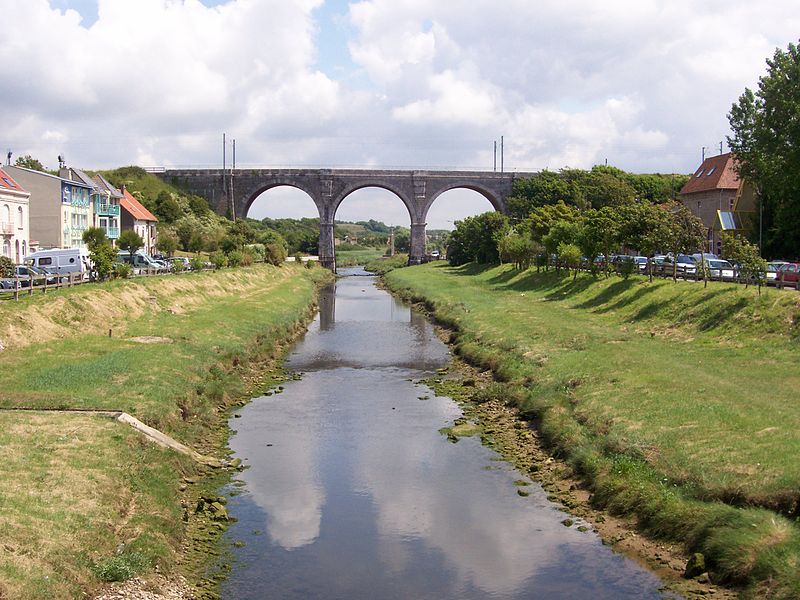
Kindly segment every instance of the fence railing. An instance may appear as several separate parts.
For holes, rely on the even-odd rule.
[[[0,298],[18,300],[22,296],[32,296],[36,292],[46,293],[50,291],[66,288],[70,288],[79,285],[96,282],[89,273],[73,273],[21,276],[17,275],[5,278],[0,277]],[[190,270],[172,271],[168,269],[144,268],[132,268],[130,277],[143,277],[165,275],[177,275],[183,273],[197,272]],[[207,267],[202,270],[213,270],[213,267]]]

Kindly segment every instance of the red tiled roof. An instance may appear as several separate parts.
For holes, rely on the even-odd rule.
[[[0,167],[0,188],[9,189],[21,192],[27,191],[19,184],[4,170]]]
[[[706,159],[680,191],[683,195],[718,189],[738,189],[740,181],[735,169],[735,160],[730,152]]]
[[[158,221],[158,219],[150,212],[134,197],[129,193],[127,189],[123,188],[122,193],[122,197],[119,204],[137,220],[150,221]]]

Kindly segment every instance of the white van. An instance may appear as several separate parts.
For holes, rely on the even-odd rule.
[[[77,273],[86,274],[90,269],[90,261],[87,249],[71,248],[69,249],[56,249],[40,250],[32,253],[23,259],[26,264],[41,268],[52,274],[60,274]]]

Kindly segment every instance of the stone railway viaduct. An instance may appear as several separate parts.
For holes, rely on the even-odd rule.
[[[530,178],[534,173],[510,173],[463,171],[431,171],[304,169],[177,169],[157,174],[165,181],[189,192],[205,198],[216,213],[244,218],[255,199],[264,192],[277,186],[289,186],[297,188],[308,194],[316,205],[320,220],[319,257],[322,265],[335,271],[334,222],[337,209],[347,196],[357,190],[370,187],[382,188],[396,194],[405,205],[410,215],[411,233],[410,264],[418,264],[426,255],[425,240],[426,215],[438,196],[449,190],[463,188],[473,190],[483,195],[497,211],[507,214],[506,198],[511,194],[515,178]]]

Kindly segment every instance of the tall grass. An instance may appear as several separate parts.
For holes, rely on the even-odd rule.
[[[300,330],[311,313],[317,284],[331,276],[326,270],[258,265],[251,268],[154,281],[105,284],[33,301],[30,307],[5,305],[0,310],[31,318],[49,313],[53,307],[69,328],[46,341],[7,349],[0,364],[1,407],[121,409],[205,452],[220,452],[226,409],[261,378],[247,366],[276,355],[282,344]],[[182,455],[156,447],[125,426],[99,417],[32,412],[0,412],[0,445],[5,450],[0,466],[0,528],[6,553],[0,553],[0,598],[73,598],[94,591],[101,581],[123,578],[158,565],[164,572],[174,568],[187,532],[180,505],[182,477],[200,474],[203,469]],[[106,328],[82,326],[86,306],[94,306],[96,315],[114,315],[113,337],[97,332]],[[140,295],[146,300],[129,318],[109,309]],[[142,344],[134,338],[156,337],[157,343]]]

